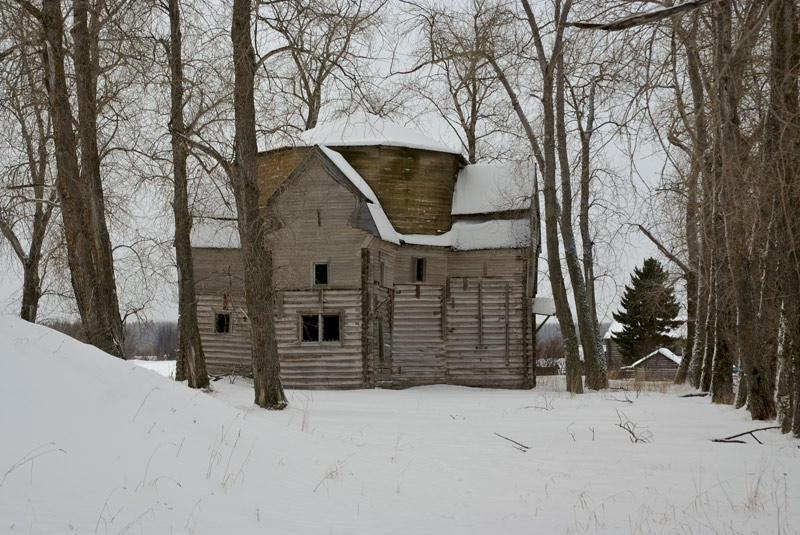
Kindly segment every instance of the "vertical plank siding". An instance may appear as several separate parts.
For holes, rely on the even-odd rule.
[[[527,376],[525,372],[527,344],[526,322],[530,319],[522,300],[510,298],[524,291],[522,280],[509,278],[450,277],[450,295],[447,301],[447,333],[446,356],[449,383],[471,386],[487,386],[509,388],[525,387]]]
[[[393,318],[393,345],[391,378],[393,387],[402,387],[426,384],[440,384],[446,382],[446,363],[441,320],[443,295],[441,286],[422,284],[395,284],[394,291]]]

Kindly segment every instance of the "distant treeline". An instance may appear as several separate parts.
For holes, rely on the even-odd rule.
[[[125,354],[134,357],[148,357],[157,360],[176,360],[177,344],[177,322],[161,321],[148,321],[126,324],[124,328],[125,332]],[[51,320],[42,322],[47,326],[83,342],[88,342],[79,321],[57,320]]]

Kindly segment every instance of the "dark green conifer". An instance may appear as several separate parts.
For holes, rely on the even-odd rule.
[[[613,318],[623,326],[621,331],[612,335],[614,341],[618,344],[623,364],[628,365],[661,347],[668,347],[672,340],[667,333],[678,326],[683,322],[675,320],[680,309],[675,297],[673,287],[669,284],[668,275],[656,258],[647,258],[641,268],[635,268],[631,280],[631,286],[626,286],[621,302],[621,310],[613,314]]]

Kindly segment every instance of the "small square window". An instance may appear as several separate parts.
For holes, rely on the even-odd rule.
[[[319,316],[315,314],[316,315],[303,315],[301,319],[301,340],[304,342],[315,342],[319,341]]]
[[[231,323],[231,316],[230,312],[215,312],[214,331],[216,333],[230,333]]]
[[[413,258],[412,261],[412,282],[425,282],[426,268],[426,263],[424,258]]]
[[[322,318],[323,325],[322,334],[322,341],[339,341],[341,337],[340,332],[340,315],[323,315]]]
[[[328,263],[319,263],[314,265],[314,285],[327,285],[329,281]]]

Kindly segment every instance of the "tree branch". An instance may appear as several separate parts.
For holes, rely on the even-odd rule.
[[[644,25],[695,10],[709,4],[721,1],[722,0],[694,0],[675,6],[646,13],[633,15],[608,23],[568,22],[567,26],[583,29],[601,30],[608,31],[618,31]]]
[[[674,263],[686,274],[693,272],[688,266],[672,253],[656,238],[644,227],[640,224],[636,225],[639,229],[659,250],[663,254]]]

